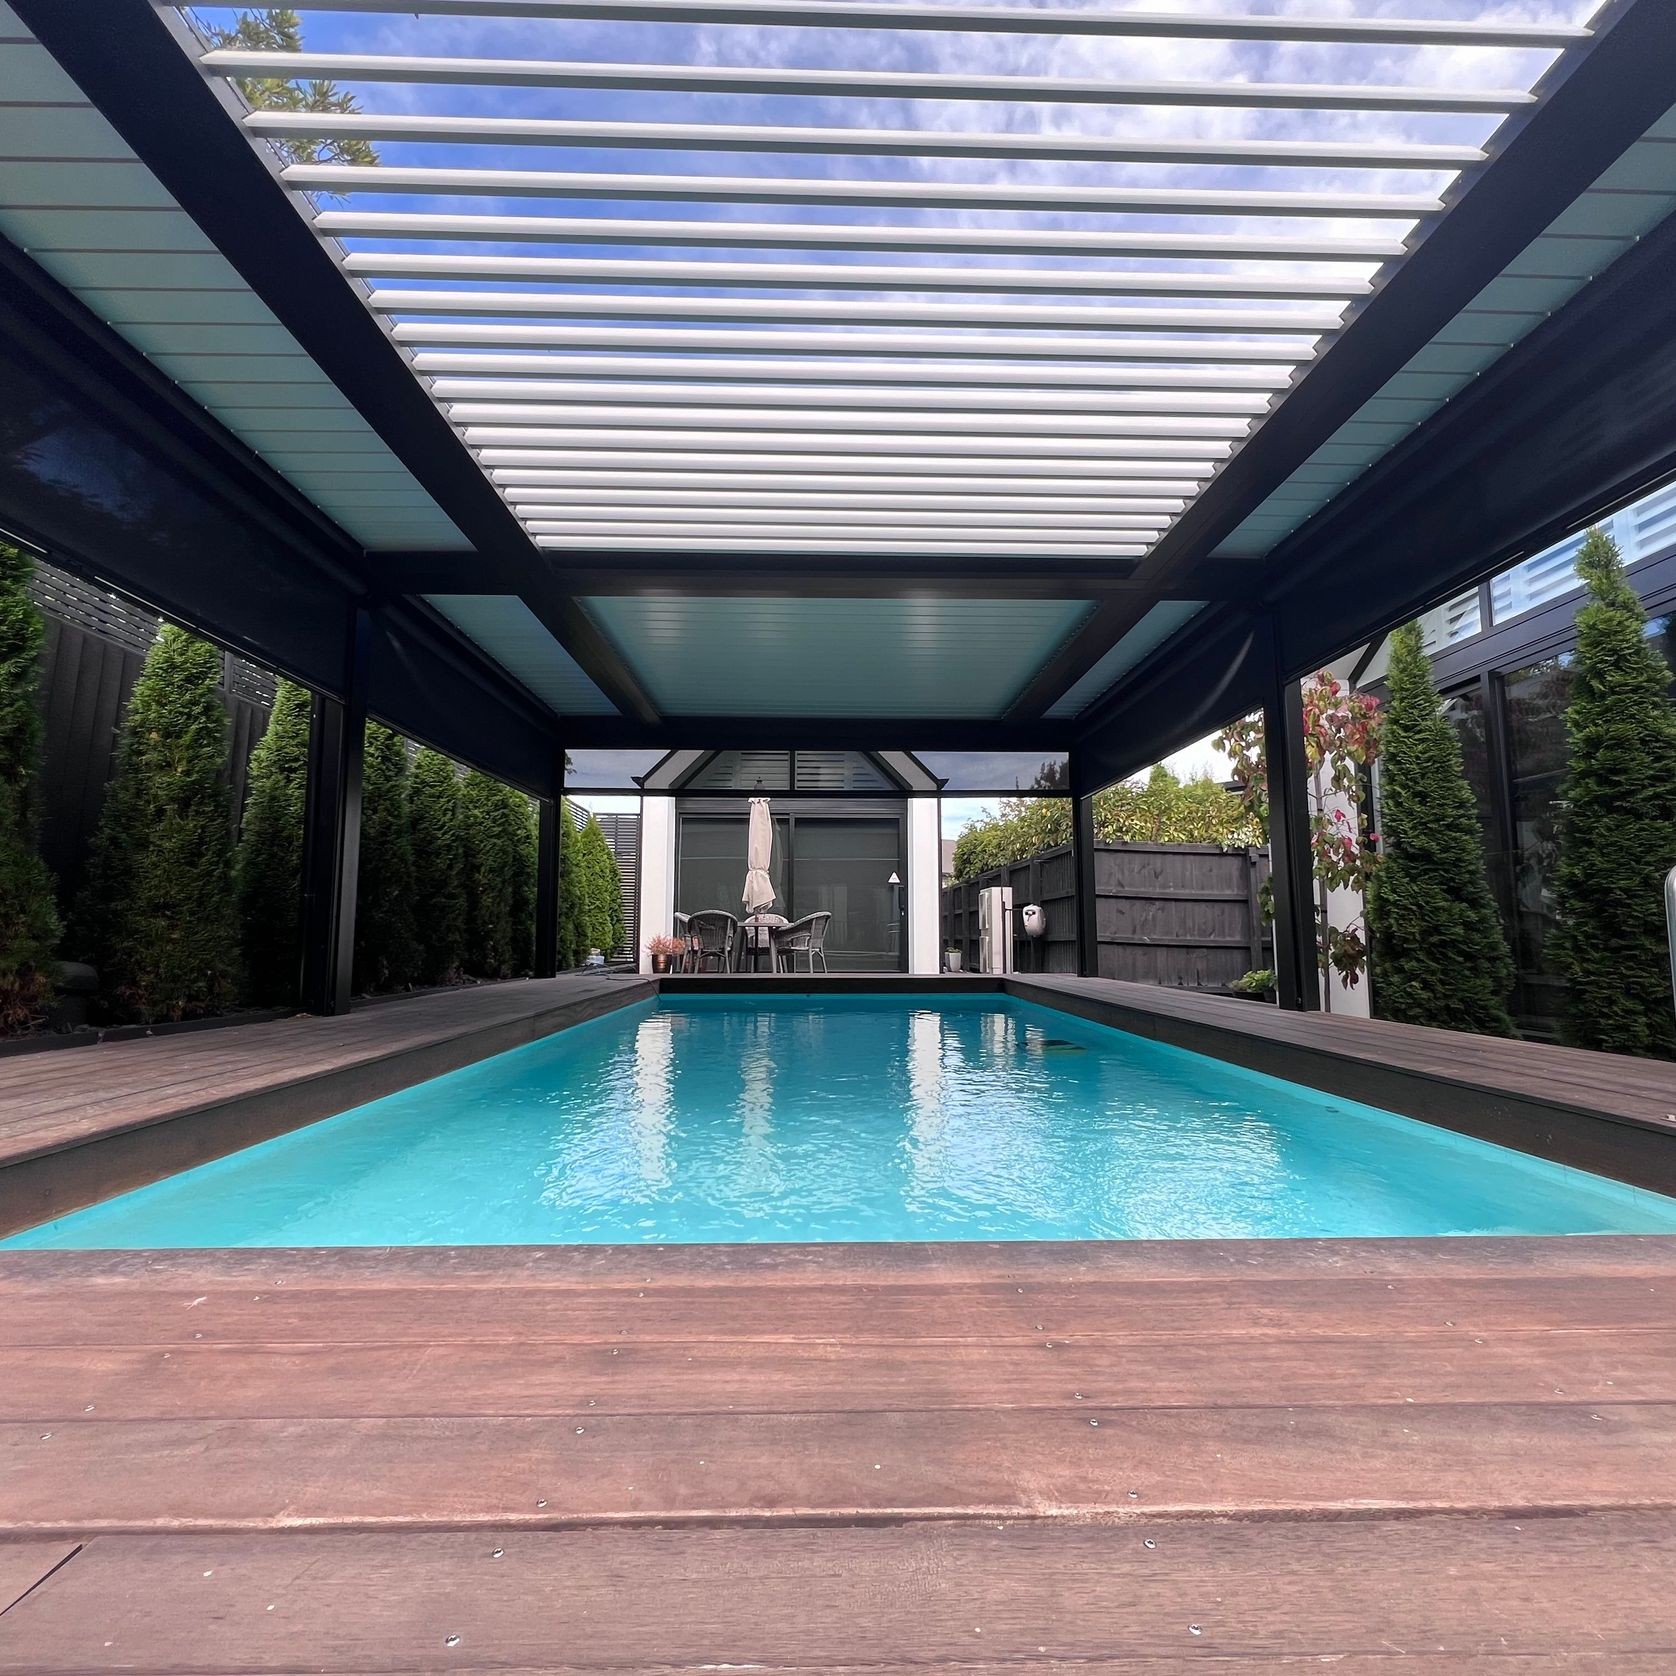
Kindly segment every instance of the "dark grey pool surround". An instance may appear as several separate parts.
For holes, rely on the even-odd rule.
[[[77,1061],[86,1100],[66,1118],[16,1124],[0,1115],[0,1235],[28,1227],[656,995],[756,994],[1007,995],[1639,1186],[1676,1194],[1676,1068],[1529,1043],[1509,1043],[1379,1022],[1288,1013],[1254,1002],[1112,981],[1025,975],[716,975],[645,978],[624,974],[564,978],[393,1001],[338,1019],[299,1019],[237,1031],[98,1049],[89,1054],[33,1056],[42,1071]],[[0,1109],[45,1104],[15,1060],[0,1069]],[[237,1074],[218,1076],[216,1054],[238,1038]]]

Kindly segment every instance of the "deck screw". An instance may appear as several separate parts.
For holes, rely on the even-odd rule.
[[[500,1548],[495,1548],[491,1554],[491,1558],[496,1559],[503,1557],[504,1553],[504,1549]]]
[[[545,1508],[548,1504],[545,1498],[537,1500],[536,1505],[538,1508]]]
[[[1150,1551],[1156,1548],[1156,1542],[1152,1539],[1143,1539],[1143,1546]]]
[[[1202,1628],[1198,1625],[1188,1625],[1190,1635],[1197,1636],[1202,1635]]]
[[[459,1645],[461,1637],[456,1634],[452,1634],[445,1637],[444,1645],[451,1648]]]

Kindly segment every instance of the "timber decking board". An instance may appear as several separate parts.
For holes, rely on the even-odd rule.
[[[616,992],[653,993],[651,984],[623,975],[498,984],[379,1002],[333,1018],[305,1017],[0,1058],[0,1164],[24,1160],[114,1131],[163,1121],[346,1067],[371,1062],[514,1021],[560,1012],[573,1003]]]
[[[1676,1656],[1676,1237],[1560,1239],[0,1254],[0,1583],[28,1591],[0,1619],[0,1676],[124,1670],[135,1676],[680,1673],[753,1665],[764,1676],[1039,1676],[1083,1664],[1091,1676],[1332,1668],[1368,1676],[1525,1676],[1559,1670],[1663,1676]]]
[[[1676,1326],[1665,1330],[1422,1334],[1312,1338],[1307,1360],[1289,1333],[1241,1337],[1163,1335],[1136,1340],[971,1342],[950,1340],[764,1342],[663,1341],[644,1345],[479,1343],[186,1345],[29,1351],[0,1388],[0,1420],[79,1420],[90,1403],[102,1421],[297,1417],[572,1416],[594,1408],[616,1416],[737,1414],[770,1393],[777,1413],[1102,1408],[1193,1408],[1266,1404],[1281,1385],[1288,1408],[1337,1404],[1542,1403],[1557,1390],[1589,1403],[1676,1402]]]
[[[1007,980],[1009,990],[1029,1000],[1035,990],[1048,1005],[1057,996],[1109,1004],[1142,1019],[1150,1015],[1333,1056],[1413,1072],[1489,1093],[1510,1094],[1545,1104],[1563,1103],[1588,1114],[1637,1122],[1676,1135],[1676,1067],[1668,1062],[1597,1053],[1550,1044],[1507,1040],[1336,1014],[1294,1012],[1245,1000],[1111,980],[1016,973]]]
[[[1097,1526],[1045,1523],[867,1529],[380,1535],[97,1538],[11,1614],[13,1635],[0,1643],[0,1670],[15,1676],[65,1676],[96,1669],[285,1676],[302,1669],[371,1676],[395,1672],[759,1671],[961,1671],[1036,1676],[1070,1667],[1119,1676],[1321,1668],[1405,1676],[1417,1672],[1658,1671],[1676,1644],[1676,1519],[1664,1512],[1541,1519],[1369,1520],[1330,1524],[1222,1522]]]

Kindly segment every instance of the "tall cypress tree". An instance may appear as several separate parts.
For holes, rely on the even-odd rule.
[[[411,982],[419,962],[414,903],[414,868],[409,824],[407,747],[402,737],[378,723],[366,724],[356,918],[355,988],[364,991],[397,989]]]
[[[590,904],[586,872],[582,858],[582,828],[575,809],[568,801],[561,801],[559,826],[561,845],[558,902],[557,963],[561,971],[577,967],[585,960],[590,944]]]
[[[167,624],[153,646],[130,698],[115,768],[94,839],[86,891],[78,915],[81,942],[98,968],[104,997],[115,1014],[144,1022],[175,1020],[213,1013],[231,1005],[240,987],[239,938],[227,776],[228,723],[218,692],[222,657],[214,646]]]
[[[577,847],[588,911],[585,955],[588,949],[598,949],[608,957],[621,942],[625,931],[620,882],[615,859],[599,821],[590,815],[581,828]]]
[[[464,822],[466,924],[465,967],[473,976],[500,979],[513,970],[513,901],[515,857],[500,782],[473,769],[462,784]]]
[[[28,588],[33,562],[19,550],[0,541],[0,1034],[28,1029],[42,1015],[51,996],[53,955],[59,931],[52,880],[37,850],[40,749],[39,666],[44,624]]]
[[[512,974],[528,974],[534,967],[538,845],[538,835],[534,806],[524,794],[511,787],[502,785],[501,819],[506,829],[506,845],[511,869],[509,963]]]
[[[243,949],[250,999],[265,1005],[291,1005],[298,999],[301,950],[301,876],[310,727],[311,694],[296,683],[280,680],[266,730],[250,759],[248,790],[236,860]]]
[[[1626,579],[1615,543],[1596,528],[1587,535],[1576,564],[1592,598],[1578,615],[1571,705],[1565,714],[1571,749],[1557,878],[1558,954],[1568,980],[1567,1037],[1581,1047],[1645,1056],[1676,1057],[1676,1019],[1673,1015],[1661,881],[1676,862],[1676,712],[1670,701],[1671,668],[1646,635],[1645,613]]]
[[[418,979],[425,984],[449,982],[460,971],[465,951],[466,896],[464,815],[460,782],[454,763],[437,751],[420,750],[410,773],[409,807],[419,950]]]
[[[1505,1004],[1514,973],[1500,920],[1488,885],[1479,822],[1455,733],[1443,716],[1417,624],[1409,624],[1392,634],[1381,778],[1382,863],[1372,876],[1367,897],[1376,1003],[1380,1016],[1399,1021],[1503,1036],[1514,1034]]]

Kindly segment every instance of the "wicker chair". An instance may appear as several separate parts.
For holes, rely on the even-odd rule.
[[[700,972],[706,969],[706,961],[715,960],[717,971],[730,972],[734,971],[734,953],[738,932],[738,919],[733,915],[721,910],[705,910],[688,915],[687,930],[691,969]]]
[[[677,912],[672,915],[672,935],[683,943],[683,948],[676,970],[683,973],[691,970],[692,954],[688,915]]]
[[[773,968],[777,973],[785,960],[784,971],[795,972],[795,953],[804,951],[806,958],[806,970],[812,974],[817,957],[823,973],[828,969],[824,952],[824,940],[832,914],[827,911],[820,911],[803,917],[783,926],[772,928],[769,933],[773,955]]]

